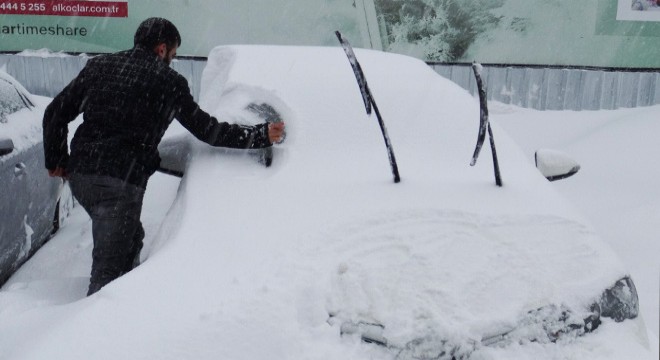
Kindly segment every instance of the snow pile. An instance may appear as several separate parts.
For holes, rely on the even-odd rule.
[[[656,179],[660,177],[660,168],[654,165],[657,143],[654,136],[660,129],[657,117],[660,106],[609,111],[561,111],[532,111],[501,105],[493,109],[493,117],[521,145],[531,162],[535,150],[541,147],[548,147],[559,150],[575,159],[582,167],[579,173],[569,180],[554,183],[558,190],[569,199],[589,218],[604,239],[625,262],[635,281],[640,295],[640,307],[647,323],[658,336],[658,285],[659,263],[656,256],[660,251],[657,236],[660,225],[660,192]]]
[[[369,51],[356,51],[389,130],[403,182],[393,184],[384,144],[375,119],[367,116],[348,61],[340,48],[253,47],[219,47],[211,53],[203,78],[201,106],[221,119],[254,122],[246,108],[251,102],[272,104],[288,125],[286,142],[276,148],[273,166],[265,168],[246,152],[221,150],[193,141],[193,156],[171,207],[158,231],[157,213],[163,214],[176,185],[163,185],[157,176],[149,186],[157,205],[149,204],[143,216],[148,235],[141,266],[91,297],[84,298],[83,266],[63,268],[72,286],[60,291],[81,299],[44,296],[52,287],[51,274],[40,274],[43,285],[16,275],[0,294],[0,358],[133,359],[308,359],[429,358],[447,350],[476,359],[650,358],[643,324],[638,320],[617,324],[607,320],[597,332],[559,344],[515,342],[504,347],[484,347],[479,342],[491,335],[533,322],[528,315],[531,310],[571,308],[580,320],[603,291],[627,273],[625,269],[584,220],[567,205],[499,127],[494,126],[505,187],[493,185],[492,165],[484,158],[474,167],[469,166],[478,128],[479,110],[477,101],[419,61],[406,57]],[[351,326],[368,326],[388,341],[389,348],[361,342],[359,334],[345,334]],[[89,224],[79,233],[65,236],[80,257],[89,256]],[[183,131],[173,126],[170,137]]]
[[[5,119],[6,122],[0,122],[0,137],[7,139],[12,139],[16,153],[19,153],[40,140],[42,136],[41,123],[43,116],[43,112],[26,108],[24,108],[8,115]]]
[[[0,82],[10,83],[15,87],[5,87],[9,94],[1,94],[1,99],[9,99],[9,101],[0,101],[0,137],[12,140],[17,153],[22,151],[33,144],[40,141],[42,136],[41,124],[43,117],[43,108],[50,100],[42,97],[31,95],[26,91],[24,87],[4,71],[0,69]],[[15,90],[17,89],[28,97],[29,101],[40,106],[32,108],[25,107],[23,101]],[[1,89],[5,89],[4,85]]]
[[[49,50],[51,49],[44,48],[36,50],[27,49],[20,52],[15,55],[29,57],[51,58],[55,57],[66,58],[70,57],[79,56],[88,59],[89,55],[82,53],[78,55],[73,55],[66,53],[62,51],[56,52]]]

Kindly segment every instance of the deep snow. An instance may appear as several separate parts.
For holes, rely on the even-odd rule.
[[[12,139],[16,152],[22,152],[26,148],[39,141],[42,135],[41,128],[41,117],[27,109],[23,104],[21,99],[17,97],[16,91],[12,90],[13,94],[3,94],[3,96],[18,102],[19,106],[11,105],[14,103],[2,104],[10,110],[11,114],[4,114],[5,108],[0,110],[0,125],[2,125],[2,135]],[[14,87],[24,94],[29,94],[23,86],[10,76],[6,74],[5,69],[0,68],[4,72],[0,72],[0,81],[5,81],[14,85]],[[39,106],[46,106],[50,100],[46,98],[38,96],[30,96],[30,101]],[[23,109],[15,111],[22,107]]]
[[[495,188],[486,148],[476,168],[468,167],[478,125],[478,103],[461,90],[414,59],[359,50],[358,54],[389,128],[404,182],[392,185],[385,153],[375,119],[367,118],[348,64],[340,49],[314,49],[238,47],[214,50],[203,78],[201,106],[219,117],[255,122],[243,109],[249,101],[265,101],[275,105],[288,122],[287,142],[276,149],[276,163],[268,170],[241,153],[194,144],[194,158],[183,181],[159,174],[150,181],[143,218],[147,235],[142,266],[91,297],[84,298],[90,264],[91,238],[90,222],[79,207],[61,232],[10,280],[0,292],[0,358],[135,359],[392,358],[384,349],[339,336],[338,325],[328,320],[328,312],[337,318],[385,323],[386,334],[395,346],[405,346],[413,337],[428,335],[460,342],[515,324],[522,311],[557,302],[579,309],[627,270],[592,230],[585,219],[557,196],[554,184],[547,184],[532,167],[519,166],[525,159],[499,126],[524,118],[543,118],[545,114],[502,106],[492,111],[505,187]],[[585,358],[654,358],[641,346],[646,340],[642,321],[629,321],[619,324],[608,321],[596,333],[560,344],[516,344],[503,348],[481,348],[472,355],[474,359]],[[588,115],[596,121],[612,112],[596,112]],[[657,350],[657,338],[651,338],[651,348]]]
[[[581,166],[581,170],[575,177],[555,183],[558,190],[573,202],[598,230],[600,234],[615,250],[624,261],[635,279],[642,300],[640,306],[649,326],[657,337],[658,331],[659,290],[660,270],[658,232],[660,225],[660,188],[658,182],[660,171],[656,161],[657,146],[656,135],[660,129],[658,118],[660,106],[608,111],[532,111],[495,103],[491,116],[515,139],[532,161],[534,150],[547,147],[563,151],[573,157]]]

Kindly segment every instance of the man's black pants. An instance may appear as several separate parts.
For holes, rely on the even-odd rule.
[[[96,292],[108,283],[131,270],[139,264],[139,255],[143,244],[144,232],[140,219],[145,189],[113,177],[93,175],[75,174],[70,174],[69,181],[73,195],[91,217],[94,247],[92,255],[93,261],[88,296]]]

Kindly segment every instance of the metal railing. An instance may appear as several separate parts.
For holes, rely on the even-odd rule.
[[[527,108],[542,110],[590,110],[628,108],[660,104],[660,69],[646,70],[582,68],[576,67],[551,67],[529,66],[483,65],[483,77],[488,89],[488,99]],[[429,64],[436,72],[458,84],[476,96],[476,85],[469,64]]]
[[[484,64],[482,75],[488,89],[488,99],[527,108],[542,110],[591,110],[639,107],[660,104],[660,69],[642,70],[620,69],[598,69],[594,68],[493,65]],[[70,82],[83,67],[89,57],[85,55],[75,56],[64,55],[60,56],[31,56],[11,54],[0,54],[0,67],[13,76],[33,94],[53,97]],[[476,96],[476,85],[469,64],[429,64],[438,74],[451,80]],[[174,61],[171,66],[182,74],[188,81],[195,100],[199,98],[201,76],[207,61],[197,58],[182,58]]]

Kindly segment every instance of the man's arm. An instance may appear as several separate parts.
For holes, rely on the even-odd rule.
[[[84,68],[77,77],[58,94],[48,106],[45,111],[43,121],[43,140],[45,159],[45,167],[48,169],[51,176],[66,177],[65,171],[68,159],[68,124],[76,118],[82,111],[81,107],[84,100],[84,89],[86,68]]]
[[[284,128],[284,124],[261,124],[253,126],[246,125],[230,124],[226,122],[220,122],[201,109],[198,104],[194,101],[191,95],[185,79],[183,79],[185,84],[181,84],[181,88],[178,100],[178,107],[176,117],[182,125],[192,133],[197,138],[213,146],[244,149],[255,149],[268,147],[281,140]]]

